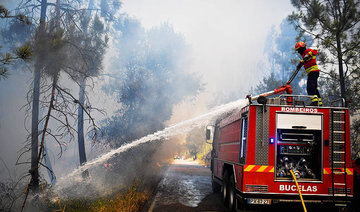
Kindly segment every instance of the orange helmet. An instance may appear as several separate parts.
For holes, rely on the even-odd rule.
[[[306,48],[306,44],[304,42],[300,41],[301,42],[297,42],[295,46],[295,50],[297,51],[298,49],[302,47]]]

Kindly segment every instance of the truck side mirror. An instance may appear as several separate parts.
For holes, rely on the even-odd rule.
[[[211,138],[211,133],[210,129],[206,129],[206,140],[210,140]]]

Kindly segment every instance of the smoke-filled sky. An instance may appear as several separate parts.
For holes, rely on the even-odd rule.
[[[200,95],[197,102],[191,104],[177,105],[174,110],[174,115],[170,123],[188,118],[192,118],[196,115],[202,113],[209,102],[213,101],[212,94],[236,92],[245,94],[250,88],[260,81],[266,72],[259,68],[262,58],[266,39],[272,26],[279,26],[282,20],[286,18],[293,10],[289,0],[278,0],[274,1],[264,0],[153,0],[122,0],[121,13],[125,13],[138,20],[147,30],[165,23],[173,27],[175,31],[183,35],[187,44],[191,50],[189,54],[189,70],[183,70],[192,73],[200,73],[206,90],[205,95]],[[0,158],[11,167],[13,166],[27,134],[24,128],[24,110],[19,110],[25,103],[26,92],[31,86],[32,73],[22,71],[12,71],[10,78],[4,81],[0,81],[0,145]],[[61,161],[65,161],[70,164],[65,163],[64,167],[71,167],[70,162],[74,163],[70,159],[66,160],[66,156],[71,159],[76,158],[76,142],[72,142],[75,147],[70,147]],[[99,105],[113,109],[113,102],[103,100],[94,103],[95,107]],[[9,0],[0,0],[0,4],[12,9],[16,6],[15,1]],[[92,151],[88,151],[89,158],[91,158]],[[101,96],[102,94],[93,94],[93,96]],[[104,64],[105,70],[108,64]],[[107,111],[110,115],[112,111]],[[0,171],[5,171],[2,167]],[[76,163],[71,165],[75,167]]]
[[[124,0],[122,11],[140,20],[144,27],[149,28],[157,26],[165,22],[173,26],[176,31],[184,35],[186,41],[192,50],[191,55],[192,63],[189,71],[194,72],[200,72],[203,76],[203,80],[207,85],[206,89],[211,92],[228,92],[235,89],[241,89],[245,93],[248,89],[262,78],[264,73],[260,70],[258,66],[262,59],[266,38],[272,26],[277,26],[294,10],[289,0],[278,0],[274,1],[262,0],[254,0],[250,1],[240,0],[141,0]]]

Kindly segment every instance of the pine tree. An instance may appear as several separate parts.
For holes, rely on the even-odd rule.
[[[294,12],[289,16],[289,20],[294,24],[301,34],[307,34],[312,36],[323,52],[327,51],[327,57],[322,58],[322,62],[335,66],[337,65],[338,71],[338,75],[333,72],[328,72],[330,77],[336,80],[339,80],[340,88],[340,96],[347,100],[351,98],[355,89],[353,80],[359,80],[360,37],[360,29],[359,25],[360,21],[360,0],[328,0],[324,1],[314,0],[291,0],[292,4],[296,7],[298,11]]]
[[[0,81],[2,77],[3,78],[7,78],[9,76],[8,67],[8,66],[12,64],[19,59],[25,60],[29,60],[31,55],[34,54],[32,53],[30,45],[26,44],[24,45],[19,47],[15,49],[15,54],[13,54],[8,52],[4,53],[0,52]],[[32,24],[26,16],[22,14],[12,15],[11,12],[2,5],[0,5],[0,19],[9,19],[13,20],[11,22],[12,26],[15,25],[24,25],[29,26]],[[2,47],[0,44],[0,51]]]
[[[289,20],[295,25],[301,34],[307,34],[312,36],[322,52],[326,52],[326,57],[321,58],[323,63],[332,66],[328,71],[322,70],[322,72],[328,75],[328,80],[325,81],[326,91],[325,95],[329,100],[338,98],[339,96],[345,100],[345,104],[350,108],[350,112],[354,115],[355,119],[352,124],[352,143],[354,156],[359,150],[359,146],[360,140],[358,136],[354,136],[359,134],[358,119],[356,118],[360,109],[360,67],[359,63],[360,53],[360,0],[327,0],[323,1],[315,0],[291,0],[292,4],[299,10],[293,13],[289,16]],[[340,84],[340,96],[338,89]]]

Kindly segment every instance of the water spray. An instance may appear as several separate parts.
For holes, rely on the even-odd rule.
[[[68,182],[72,182],[73,178],[80,175],[83,171],[110,159],[111,157],[115,155],[126,151],[141,144],[157,140],[161,140],[170,138],[170,137],[188,132],[197,127],[205,125],[211,120],[223,114],[238,108],[240,109],[245,106],[249,104],[248,99],[242,99],[225,104],[216,107],[203,114],[196,117],[170,126],[162,130],[125,144],[118,148],[110,151],[102,155],[97,158],[90,161],[76,169],[67,175],[59,179],[56,185],[55,190],[60,191]]]

